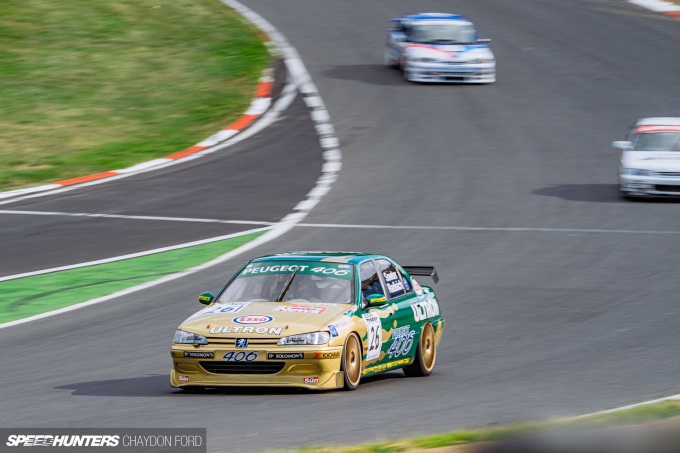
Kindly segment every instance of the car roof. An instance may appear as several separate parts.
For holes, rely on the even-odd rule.
[[[383,258],[386,256],[359,252],[333,251],[302,251],[298,252],[291,252],[267,255],[261,256],[254,259],[250,262],[275,261],[315,261],[338,262],[355,264],[367,259],[378,258]]]
[[[640,126],[641,125],[680,125],[680,117],[654,117],[648,118],[639,119],[636,125]]]
[[[401,20],[420,21],[434,21],[432,20],[441,21],[457,21],[470,23],[472,22],[462,16],[454,14],[440,13],[419,13],[407,16],[406,16]]]

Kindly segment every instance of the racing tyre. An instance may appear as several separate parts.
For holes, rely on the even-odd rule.
[[[620,198],[626,201],[632,202],[639,201],[641,197],[632,195],[628,192],[624,191],[620,191],[619,194]]]
[[[410,82],[412,81],[408,68],[409,64],[409,60],[404,57],[401,63],[400,67],[402,71],[402,74],[405,81]]]
[[[384,59],[384,63],[386,67],[390,68],[394,68],[397,66],[395,60],[391,59],[390,53],[388,49],[385,50]]]
[[[421,376],[426,376],[430,375],[435,366],[436,354],[435,333],[432,324],[428,323],[423,327],[415,356],[415,359],[413,363],[403,368],[405,375],[410,377]]]
[[[341,365],[341,369],[344,375],[344,390],[352,390],[356,389],[360,382],[362,367],[362,353],[361,344],[355,333],[351,333],[346,340],[343,350]]]
[[[405,65],[400,69],[402,69],[403,77],[405,81],[410,82],[412,81],[408,70],[406,65]]]

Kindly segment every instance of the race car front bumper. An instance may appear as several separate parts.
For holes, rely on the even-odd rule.
[[[680,197],[680,177],[652,176],[626,175],[619,175],[619,187],[622,193],[628,196],[651,197],[669,196],[676,197]]]
[[[492,83],[496,81],[496,72],[495,63],[464,64],[431,63],[410,61],[403,69],[405,72],[408,80],[416,82],[435,82],[482,83]]]
[[[257,348],[236,349],[221,347],[196,347],[190,344],[174,344],[171,352],[174,366],[171,375],[171,386],[176,387],[200,386],[205,387],[228,386],[261,386],[294,387],[313,389],[332,389],[344,387],[344,374],[340,371],[342,347],[296,346]]]

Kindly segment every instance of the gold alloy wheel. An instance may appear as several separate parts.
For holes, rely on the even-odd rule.
[[[403,368],[405,375],[412,377],[421,376],[426,376],[430,375],[435,366],[436,354],[436,343],[434,327],[431,323],[426,323],[422,328],[421,334],[419,340],[414,359],[412,363]]]
[[[347,339],[345,344],[343,358],[343,368],[345,380],[345,388],[351,390],[357,387],[360,381],[362,365],[362,355],[360,343],[355,334],[350,334]]]
[[[420,343],[420,354],[423,368],[427,373],[431,372],[434,367],[436,357],[435,334],[432,324],[429,323],[424,326]]]

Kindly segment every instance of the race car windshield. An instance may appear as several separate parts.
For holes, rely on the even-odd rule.
[[[412,35],[413,42],[428,44],[456,44],[476,42],[476,29],[471,25],[445,24],[428,24],[419,25],[417,24],[412,27],[413,32]]]
[[[293,262],[271,261],[253,263],[249,264],[229,285],[218,298],[218,302],[303,302],[348,304],[352,302],[352,289],[354,285],[353,265],[324,262]]]
[[[635,151],[680,151],[680,132],[665,131],[667,132],[650,132],[637,134],[637,135],[633,140],[634,144],[633,149]]]

